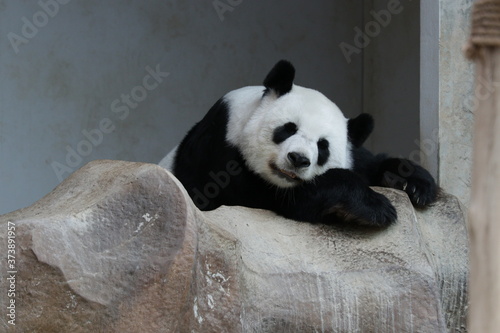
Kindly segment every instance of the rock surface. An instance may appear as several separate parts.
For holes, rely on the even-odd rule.
[[[465,332],[467,264],[467,236],[463,210],[455,198],[446,195],[431,209],[416,212],[404,193],[395,190],[377,189],[390,198],[397,208],[399,219],[396,225],[384,230],[374,230],[343,226],[312,225],[284,219],[270,212],[239,207],[225,207],[209,212],[201,212],[196,209],[178,181],[164,169],[156,165],[115,161],[94,161],[76,172],[49,194],[32,206],[0,217],[0,249],[7,249],[7,227],[15,225],[15,297],[6,297],[10,284],[3,268],[0,287],[2,291],[0,331],[13,332],[346,332]],[[10,299],[15,299],[15,326],[8,324],[5,313]]]

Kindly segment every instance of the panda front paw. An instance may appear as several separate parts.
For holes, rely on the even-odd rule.
[[[359,224],[370,225],[380,227],[385,227],[390,225],[394,223],[397,219],[397,213],[395,208],[389,200],[383,195],[372,190],[369,196],[368,194],[365,199],[363,204],[364,208],[360,215]]]
[[[414,206],[421,208],[428,206],[432,204],[436,201],[438,189],[436,185],[433,180],[429,181],[428,179],[416,177],[410,177],[406,180],[406,184],[404,185],[403,189],[407,194],[411,201]]]
[[[415,207],[422,208],[432,205],[437,199],[439,189],[434,179],[426,169],[408,160],[402,159],[391,159],[386,161],[382,181],[382,186],[398,189],[406,192],[410,200]]]
[[[397,219],[397,213],[395,208],[389,200],[383,195],[367,188],[365,193],[361,196],[355,195],[349,198],[345,198],[342,202],[335,205],[326,212],[327,221],[344,222],[353,223],[365,226],[386,227],[394,223]]]

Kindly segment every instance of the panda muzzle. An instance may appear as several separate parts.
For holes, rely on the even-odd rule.
[[[295,173],[291,171],[279,168],[276,164],[272,163],[271,162],[270,166],[273,171],[279,176],[288,180],[289,180],[297,182],[302,182],[302,179]]]

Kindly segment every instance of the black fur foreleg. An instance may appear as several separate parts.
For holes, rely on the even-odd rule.
[[[362,225],[385,227],[396,221],[397,215],[395,208],[386,197],[372,190],[365,181],[352,171],[344,169],[333,169],[315,179],[314,183],[305,184],[294,190],[294,201],[287,200],[279,214],[292,219],[316,223],[327,223],[350,222]]]

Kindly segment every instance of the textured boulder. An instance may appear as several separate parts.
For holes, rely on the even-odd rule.
[[[467,264],[467,237],[463,211],[456,198],[445,195],[431,210],[415,211],[405,194],[396,190],[378,189],[392,200],[398,211],[399,223],[384,230],[337,226],[312,225],[284,219],[270,212],[239,207],[223,207],[211,212],[201,212],[196,209],[178,181],[164,169],[156,165],[114,161],[94,161],[76,172],[52,192],[30,207],[0,217],[0,248],[7,249],[9,225],[15,227],[15,296],[4,297],[11,284],[3,275],[0,284],[2,309],[6,309],[10,300],[15,299],[15,328],[4,319],[0,323],[0,331],[39,332],[367,332],[465,332]]]

